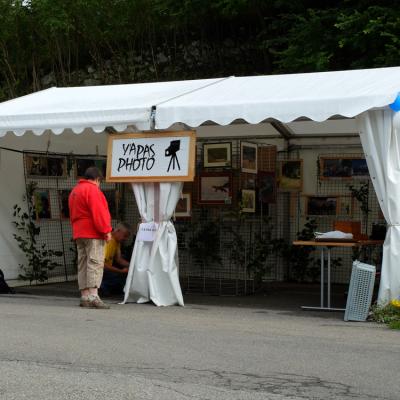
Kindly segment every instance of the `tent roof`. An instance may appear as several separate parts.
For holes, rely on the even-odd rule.
[[[39,135],[48,129],[58,134],[69,128],[76,133],[80,133],[86,128],[91,128],[97,132],[102,132],[107,127],[113,127],[119,131],[126,129],[128,125],[135,125],[140,129],[149,129],[152,106],[181,94],[190,92],[218,81],[220,79],[210,79],[206,80],[195,80],[168,82],[117,85],[59,88],[52,88],[27,95],[0,104],[0,137],[10,130],[19,136],[30,130]]]
[[[211,121],[220,125],[227,125],[240,118],[251,124],[257,124],[269,118],[287,123],[303,117],[316,121],[324,121],[335,116],[339,116],[351,118],[369,109],[387,106],[394,101],[400,90],[400,67],[388,68],[300,74],[245,77],[232,77],[202,90],[171,100],[157,107],[156,122],[156,127],[160,129],[168,128],[173,122],[181,122],[193,127],[199,126],[206,121]]]
[[[315,121],[323,121],[336,116],[351,118],[369,109],[385,107],[394,101],[400,90],[400,67],[300,74],[245,77],[122,85],[64,88],[53,88],[35,93],[0,104],[0,137],[10,130],[21,136],[26,130],[33,130],[37,135],[50,128],[54,133],[60,133],[65,129],[70,128],[77,133],[88,127],[100,132],[107,127],[113,127],[117,130],[123,130],[129,125],[135,125],[139,129],[149,129],[151,125],[151,116],[152,108],[157,108],[154,117],[154,126],[158,129],[165,129],[176,123],[183,123],[191,127],[196,127],[206,122],[210,122],[221,125],[227,125],[237,120],[243,120],[253,125],[269,119],[287,123],[303,117]]]

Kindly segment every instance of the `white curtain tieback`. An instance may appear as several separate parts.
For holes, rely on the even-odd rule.
[[[153,223],[153,222],[158,224],[165,223],[172,223],[171,219],[166,219],[168,220],[159,220],[161,221],[150,220],[148,221],[142,220],[142,222],[139,222],[138,225],[146,223]]]

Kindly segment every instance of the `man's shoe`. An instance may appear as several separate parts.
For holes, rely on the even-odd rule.
[[[110,309],[110,306],[104,303],[99,297],[95,297],[94,299],[89,300],[89,306],[90,308],[103,309]]]
[[[88,308],[92,307],[90,305],[90,301],[87,299],[82,299],[81,297],[79,306],[84,308]]]

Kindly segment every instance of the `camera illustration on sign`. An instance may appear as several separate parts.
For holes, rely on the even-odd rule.
[[[191,131],[186,131],[182,132],[173,132],[133,134],[109,135],[107,166],[107,182],[154,182],[193,181],[194,177],[195,163],[195,133]]]
[[[167,172],[169,172],[172,164],[172,169],[175,170],[175,166],[177,165],[179,171],[180,167],[177,155],[176,153],[180,150],[180,145],[181,141],[179,140],[174,140],[172,141],[171,141],[169,146],[165,151],[165,157],[171,157],[170,160],[168,167]]]

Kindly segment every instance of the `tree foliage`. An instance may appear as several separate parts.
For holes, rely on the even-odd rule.
[[[386,0],[375,1],[367,0],[297,0],[150,0],[0,0],[0,101],[55,85],[62,86],[120,83],[165,80],[203,78],[221,76],[303,72],[399,65],[400,55],[400,9],[395,2]]]

